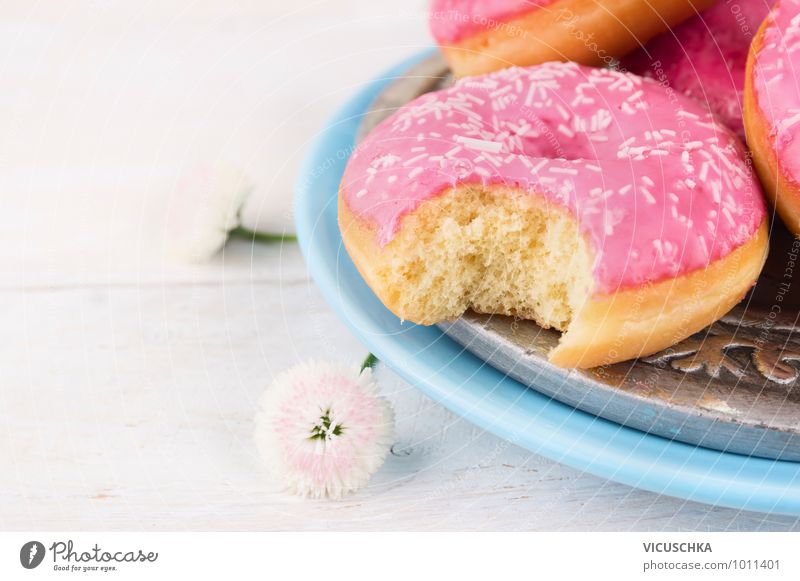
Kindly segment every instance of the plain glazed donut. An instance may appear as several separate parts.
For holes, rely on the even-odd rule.
[[[339,195],[339,222],[345,246],[363,277],[383,303],[400,318],[425,325],[460,316],[465,310],[519,316],[563,331],[561,342],[550,354],[551,362],[564,367],[594,367],[653,353],[677,342],[721,317],[743,297],[759,275],[768,250],[764,201],[757,180],[744,161],[740,141],[697,103],[636,75],[566,63],[549,63],[537,67],[509,69],[481,77],[463,79],[451,88],[419,97],[384,121],[356,148],[344,172]]]
[[[749,46],[761,24],[769,12],[773,0],[738,0],[734,3],[719,0],[715,5],[651,41],[643,48],[624,57],[620,63],[622,68],[636,74],[650,77],[704,104],[743,140],[745,136],[742,111],[746,64]]]
[[[789,230],[800,237],[800,150],[800,51],[800,0],[780,0],[763,24],[751,45],[746,74],[744,117],[747,140],[766,193]]]
[[[573,61],[589,65],[606,65],[675,25],[713,4],[713,0],[432,0],[429,16],[430,29],[456,77],[486,73],[514,65],[524,66],[553,61]]]

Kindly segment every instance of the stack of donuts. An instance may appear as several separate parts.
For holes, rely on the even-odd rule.
[[[339,221],[343,241],[359,272],[388,309],[405,321],[427,325],[458,317],[467,310],[525,318],[563,333],[549,360],[558,366],[586,368],[607,365],[658,352],[709,326],[741,301],[759,277],[769,249],[768,198],[789,230],[800,237],[800,135],[800,83],[793,64],[800,56],[800,0],[594,0],[432,0],[429,26],[457,80],[451,87],[422,96],[395,111],[354,150],[344,173],[339,192]]]

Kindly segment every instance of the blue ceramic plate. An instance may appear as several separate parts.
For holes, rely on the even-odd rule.
[[[402,63],[364,86],[322,129],[304,161],[297,188],[296,215],[298,236],[312,276],[328,302],[370,350],[397,373],[439,403],[477,425],[528,450],[599,476],[661,494],[735,508],[800,516],[800,463],[770,460],[714,451],[654,436],[604,420],[555,401],[507,377],[468,352],[436,328],[403,323],[382,305],[360,276],[343,247],[337,223],[337,189],[362,116],[381,89],[430,52]]]

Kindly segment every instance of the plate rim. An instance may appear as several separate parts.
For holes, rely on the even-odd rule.
[[[436,49],[429,49],[405,59],[363,85],[319,130],[301,164],[295,191],[295,221],[300,247],[313,280],[329,305],[366,347],[402,378],[451,411],[503,439],[548,458],[600,477],[667,496],[737,509],[800,516],[800,462],[744,456],[690,445],[625,427],[568,406],[527,387],[475,357],[438,328],[403,324],[380,303],[358,274],[342,246],[335,213],[337,187],[354,142],[359,121],[379,92],[408,69],[431,55]]]

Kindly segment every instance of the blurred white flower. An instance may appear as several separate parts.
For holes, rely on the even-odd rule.
[[[217,163],[194,168],[178,185],[169,207],[166,233],[170,252],[177,257],[188,261],[197,262],[207,260],[222,249],[232,231],[240,225],[240,213],[246,199],[253,188],[253,184],[240,168],[228,163]]]
[[[339,498],[364,486],[383,463],[392,443],[394,417],[389,403],[379,395],[370,367],[361,370],[330,362],[308,362],[297,365],[278,375],[262,397],[256,420],[255,440],[261,454],[273,474],[281,479],[291,492],[310,498]],[[366,366],[374,362],[369,357]]]

